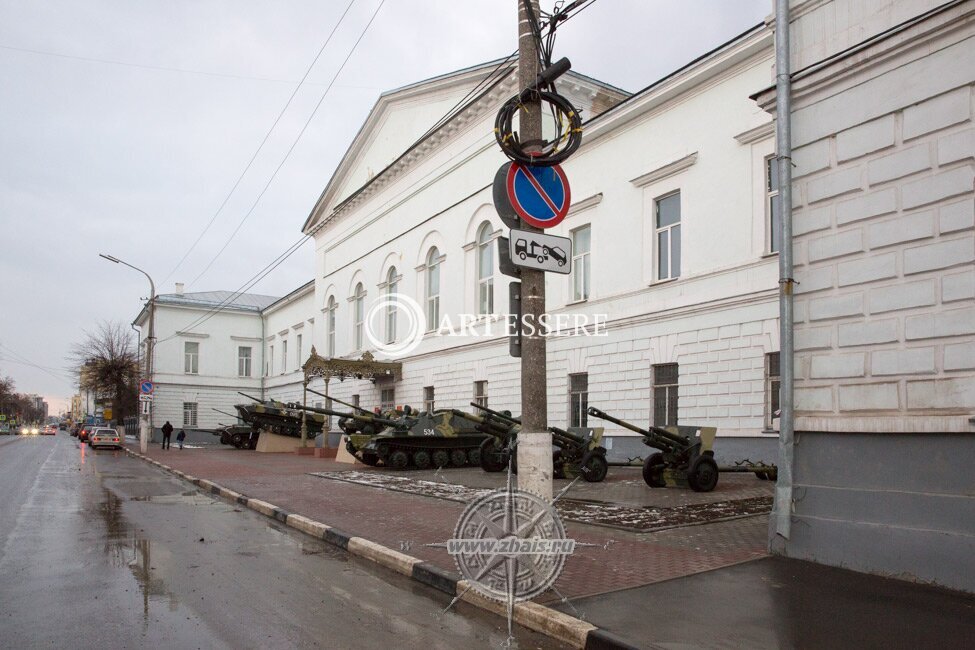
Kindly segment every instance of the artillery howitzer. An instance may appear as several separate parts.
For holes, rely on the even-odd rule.
[[[645,445],[659,451],[646,458],[643,464],[643,477],[648,486],[653,488],[671,486],[690,487],[697,492],[708,492],[714,489],[718,480],[719,472],[753,472],[761,479],[775,479],[776,469],[774,465],[742,463],[729,467],[719,467],[714,460],[713,444],[716,434],[716,427],[677,426],[663,427],[650,426],[645,429],[609,415],[595,407],[590,406],[587,411],[589,415],[608,421],[640,434]]]
[[[607,475],[608,465],[605,456],[606,450],[601,445],[603,428],[573,427],[564,429],[550,425],[547,429],[552,435],[552,441],[557,449],[553,454],[553,472],[556,478],[574,478],[580,475],[588,482],[602,482]],[[513,463],[512,470],[517,471],[516,437],[521,425],[520,419],[512,416],[509,412],[498,412],[471,401],[471,405],[484,413],[484,432],[494,435],[497,430],[501,435],[494,438],[502,444],[490,449],[482,448],[482,467],[487,471],[498,471],[507,466],[509,457]]]
[[[251,425],[243,425],[239,424],[227,425],[222,423],[218,423],[218,427],[214,429],[196,429],[198,430],[212,433],[215,436],[219,436],[220,444],[227,445],[232,445],[239,449],[256,447],[256,439]],[[212,411],[234,418],[238,416],[213,408]]]
[[[348,419],[355,423],[346,429],[346,449],[365,464],[375,466],[380,464],[393,469],[442,467],[480,464],[480,446],[487,436],[479,432],[464,419],[456,417],[451,410],[440,410],[418,413],[406,405],[399,417],[392,418],[372,414],[344,413],[328,409],[315,409],[315,411]],[[384,427],[376,433],[366,433],[369,427]]]

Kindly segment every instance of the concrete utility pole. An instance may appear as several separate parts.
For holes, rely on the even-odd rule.
[[[146,355],[146,372],[148,380],[152,382],[153,366],[153,356],[155,339],[154,324],[154,310],[155,294],[154,282],[147,272],[110,255],[100,253],[99,256],[109,261],[129,267],[145,275],[150,284],[149,311],[149,320],[148,335],[146,339],[147,346]],[[152,403],[150,402],[146,411],[140,412],[140,452],[146,455],[148,447],[148,440],[150,436]],[[140,402],[140,408],[144,408]]]
[[[518,487],[546,499],[551,499],[553,492],[552,476],[553,472],[551,435],[547,430],[547,370],[546,339],[537,332],[539,316],[545,312],[545,275],[543,271],[521,268],[521,303],[524,322],[533,324],[537,330],[531,335],[523,328],[521,344],[521,412],[522,428],[518,435],[517,457],[518,467]],[[519,10],[519,47],[518,85],[519,91],[534,83],[539,72],[534,33],[526,7],[526,0],[516,0]],[[522,143],[542,138],[541,104],[536,101],[525,104],[519,115],[518,135]],[[531,4],[534,20],[539,16],[539,0],[527,0]],[[541,230],[522,222],[521,229],[537,232]]]

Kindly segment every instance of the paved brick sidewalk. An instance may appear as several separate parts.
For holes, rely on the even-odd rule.
[[[150,446],[149,456],[195,477],[207,479],[251,497],[267,501],[290,512],[300,514],[411,555],[452,571],[457,569],[445,550],[423,546],[448,540],[464,506],[459,503],[309,476],[309,472],[346,470],[351,466],[328,460],[290,454],[264,454],[228,449],[205,449],[165,450]],[[634,587],[717,568],[765,556],[767,517],[761,516],[641,534],[569,522],[566,529],[576,541],[596,544],[600,548],[580,548],[569,560],[555,588],[566,597],[574,598]],[[731,481],[725,483],[725,490],[739,498],[756,491],[753,483]],[[685,491],[655,490],[661,499],[681,502],[688,498]],[[608,491],[636,492],[631,486],[619,486]],[[464,472],[469,470],[447,470],[446,478]],[[545,602],[557,596],[538,599]]]

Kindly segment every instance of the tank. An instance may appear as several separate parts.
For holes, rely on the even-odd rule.
[[[322,432],[326,419],[323,415],[316,413],[303,413],[303,407],[297,404],[280,402],[275,400],[261,400],[242,393],[241,394],[255,401],[254,403],[234,405],[241,419],[250,426],[254,433],[259,434],[262,430],[281,435],[292,437],[301,437],[303,418],[307,428],[308,437],[312,439]],[[251,447],[256,446],[256,436],[251,437]]]
[[[410,468],[421,469],[449,467],[477,466],[481,464],[480,447],[490,436],[477,430],[469,420],[457,416],[451,409],[440,409],[429,412],[416,412],[407,406],[401,411],[379,415],[356,413],[344,413],[332,410],[304,407],[320,414],[340,417],[340,426],[347,435],[346,447],[348,452],[367,465],[388,467],[397,470]],[[374,430],[378,433],[367,433]]]

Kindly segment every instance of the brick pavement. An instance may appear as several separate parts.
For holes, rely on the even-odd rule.
[[[449,539],[464,506],[459,503],[309,476],[308,472],[344,470],[351,466],[324,459],[288,454],[266,454],[219,448],[171,450],[149,447],[150,457],[195,477],[208,479],[245,495],[272,503],[290,512],[300,514],[430,562],[445,569],[456,571],[452,558],[442,549],[423,546]],[[567,533],[578,541],[594,544],[599,548],[579,548],[566,564],[566,569],[554,587],[564,596],[573,598],[629,588],[713,569],[765,556],[767,517],[761,516],[647,533],[635,533],[568,522]],[[621,492],[624,500],[654,500],[657,505],[686,502],[695,494],[685,490],[651,490],[645,487],[638,493],[623,470],[620,487],[611,485],[606,493]],[[738,475],[722,477],[721,498],[751,496],[756,490],[766,495],[772,485]],[[444,478],[458,482],[468,478],[481,480],[484,473],[474,469],[445,471]],[[552,594],[538,599],[543,602],[556,598]],[[610,477],[620,476],[615,468]],[[597,487],[584,486],[589,492]]]

